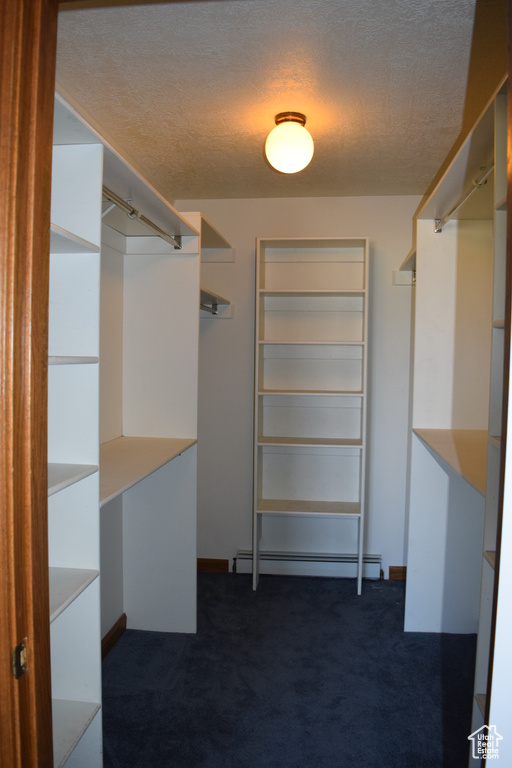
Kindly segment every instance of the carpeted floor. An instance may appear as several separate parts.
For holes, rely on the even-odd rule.
[[[249,575],[200,574],[198,581],[198,634],[193,636],[127,630],[103,663],[104,768],[289,768],[442,768],[467,768],[476,636],[403,633],[404,584],[396,581],[363,581],[363,595],[356,597],[354,580],[261,576],[258,592],[252,593]]]

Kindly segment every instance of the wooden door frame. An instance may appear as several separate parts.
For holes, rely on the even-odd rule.
[[[1,129],[0,140],[0,362],[2,374],[0,393],[0,489],[0,691],[0,763],[11,768],[53,766],[52,750],[47,527],[47,450],[46,446],[47,406],[48,270],[53,113],[58,5],[56,0],[5,0],[0,6],[1,53],[0,98]],[[13,650],[23,640],[27,646],[27,670],[16,680],[12,663]]]

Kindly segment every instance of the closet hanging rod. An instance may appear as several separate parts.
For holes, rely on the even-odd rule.
[[[483,187],[487,182],[488,177],[494,170],[494,164],[492,164],[484,169],[480,177],[473,180],[472,185],[461,197],[450,211],[445,216],[434,221],[434,232],[438,233],[442,232],[443,226],[450,221],[475,190]]]
[[[155,231],[161,238],[172,245],[176,249],[182,249],[181,236],[179,235],[173,236],[167,233],[147,218],[139,211],[134,208],[127,202],[103,185],[103,194],[105,198],[119,207],[126,211],[129,217],[138,220]]]

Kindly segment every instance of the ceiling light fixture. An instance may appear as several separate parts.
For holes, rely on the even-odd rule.
[[[313,139],[305,127],[306,117],[302,113],[294,112],[283,112],[275,116],[276,127],[271,130],[267,137],[265,144],[265,154],[270,164],[277,170],[284,173],[294,173],[300,171],[308,165],[313,155],[314,149]]]

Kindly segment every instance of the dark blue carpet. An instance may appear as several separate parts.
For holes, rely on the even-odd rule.
[[[257,593],[252,592],[249,575],[200,574],[198,581],[198,632],[196,636],[127,630],[103,663],[104,768],[303,768],[338,768],[355,765],[361,768],[467,768],[475,647],[475,636],[403,633],[404,586],[401,582],[363,581],[363,595],[356,596],[354,580],[263,576]]]

